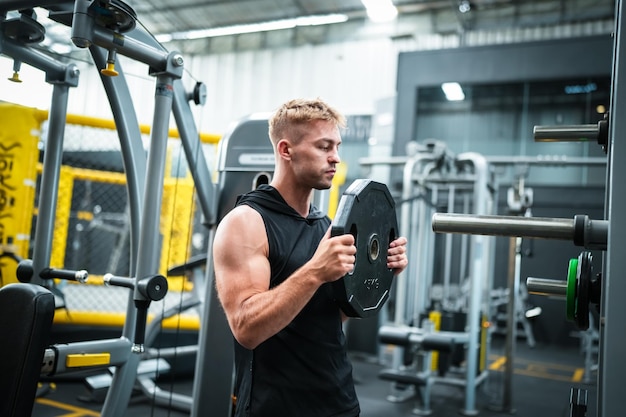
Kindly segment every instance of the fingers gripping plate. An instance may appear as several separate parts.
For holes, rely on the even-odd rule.
[[[332,223],[331,237],[349,233],[354,236],[357,250],[354,270],[332,283],[334,295],[343,312],[349,317],[368,317],[376,314],[387,300],[393,279],[393,270],[387,268],[387,250],[391,241],[398,237],[398,232],[395,203],[386,185],[367,179],[358,179],[353,182],[344,193],[339,203],[335,217]]]

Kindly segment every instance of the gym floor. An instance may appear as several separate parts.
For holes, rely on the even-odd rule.
[[[489,362],[489,378],[479,386],[476,396],[476,407],[478,415],[491,417],[515,415],[521,417],[569,417],[569,397],[571,388],[580,388],[588,391],[588,416],[595,416],[596,393],[595,384],[583,384],[584,358],[578,346],[536,346],[530,349],[523,340],[519,340],[515,348],[513,385],[509,409],[502,411],[504,375],[503,370],[503,338],[494,337]],[[32,417],[85,417],[98,416],[102,405],[101,397],[87,390],[84,378],[64,378],[42,382],[41,395],[36,399]],[[414,397],[398,404],[387,400],[391,384],[378,378],[378,373],[383,367],[371,356],[352,352],[356,386],[362,409],[361,417],[377,417],[410,416],[419,399]],[[441,384],[434,384],[431,397],[432,416],[448,417],[460,415],[464,407],[464,388]],[[152,405],[151,400],[138,392],[133,395],[125,416],[179,417],[188,416],[189,413]],[[184,394],[190,394],[193,382],[191,375],[174,378],[162,377],[158,383],[162,389]]]

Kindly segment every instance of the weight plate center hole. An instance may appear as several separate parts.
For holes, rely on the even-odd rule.
[[[368,251],[369,259],[373,262],[377,260],[380,254],[380,245],[378,236],[374,233],[370,238],[368,247]]]

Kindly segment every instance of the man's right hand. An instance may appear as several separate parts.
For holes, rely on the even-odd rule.
[[[356,257],[356,249],[354,235],[347,234],[331,237],[331,228],[329,228],[320,242],[317,249],[312,258],[309,262],[309,266],[316,271],[316,275],[324,282],[330,282],[338,280],[354,269]]]

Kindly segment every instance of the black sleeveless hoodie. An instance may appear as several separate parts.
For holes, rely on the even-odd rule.
[[[288,326],[253,350],[245,349],[235,341],[236,386],[235,393],[237,398],[236,417],[357,417],[360,411],[352,377],[352,367],[347,357],[339,307],[335,301],[329,284],[323,284],[309,302]],[[269,244],[269,260],[271,267],[270,287],[276,287],[312,257],[321,239],[330,225],[330,219],[312,205],[308,217],[304,218],[286,203],[277,190],[267,184],[240,197],[236,205],[246,204],[259,212],[264,221]]]

